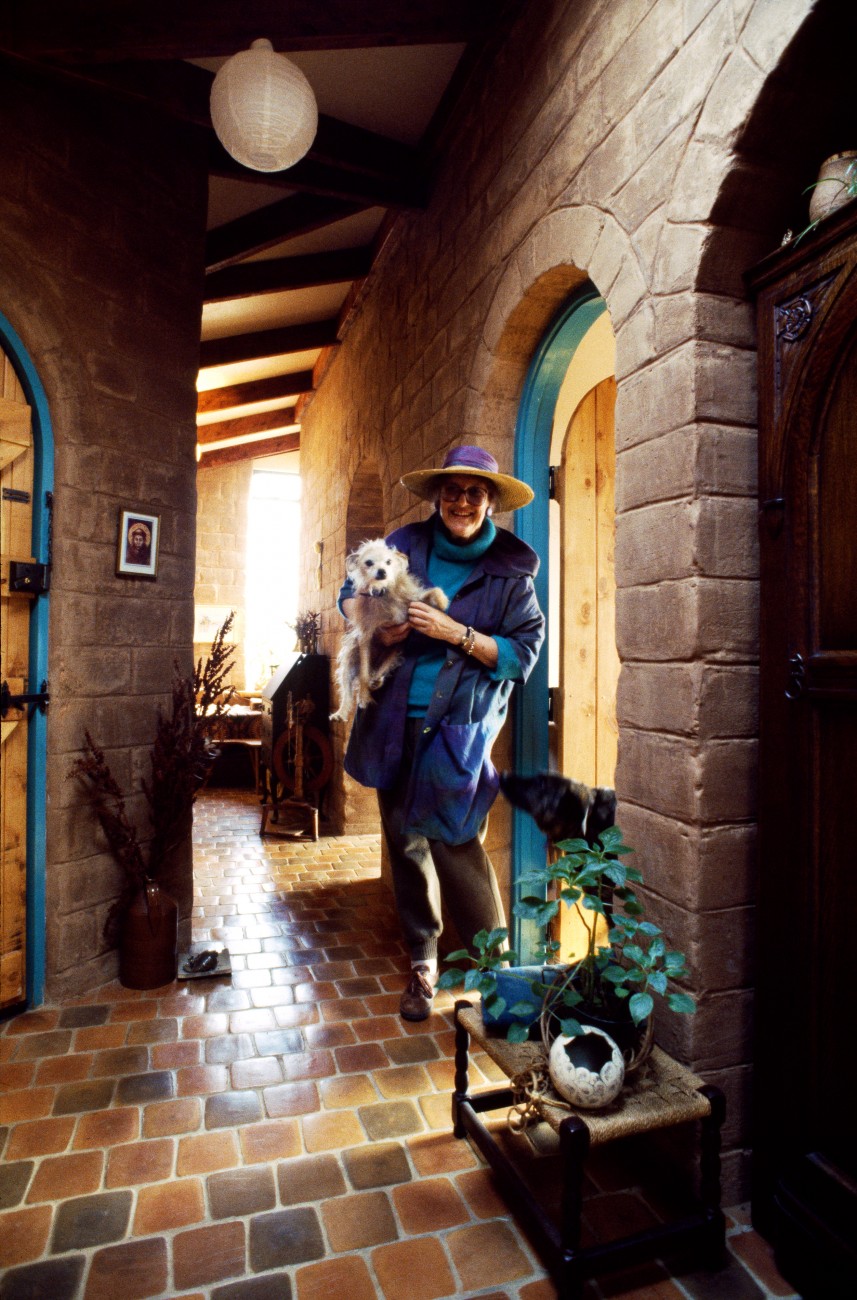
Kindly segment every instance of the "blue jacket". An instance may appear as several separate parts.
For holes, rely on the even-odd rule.
[[[409,829],[448,844],[462,844],[476,835],[498,792],[498,776],[490,757],[492,745],[504,721],[514,681],[526,681],[536,661],[544,636],[544,618],[537,603],[533,583],[540,559],[530,547],[507,530],[498,528],[496,538],[452,601],[448,611],[452,618],[482,633],[508,638],[518,662],[513,677],[499,665],[492,671],[451,645],[440,672],[432,702],[426,714],[407,793],[407,824]],[[404,661],[375,694],[375,703],[357,711],[345,756],[345,770],[363,785],[382,789],[391,788],[400,769],[407,714],[408,689],[417,657],[428,647],[438,644],[413,630],[403,645]],[[433,518],[395,530],[387,541],[408,555],[411,571],[426,582]],[[346,583],[339,599],[351,594]]]

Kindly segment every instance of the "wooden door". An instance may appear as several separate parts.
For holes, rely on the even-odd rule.
[[[613,377],[603,380],[582,399],[570,422],[554,487],[560,508],[561,552],[560,604],[561,640],[558,762],[562,772],[590,785],[613,785],[617,754],[616,692],[619,664],[615,638],[614,497],[615,465],[614,419],[616,383]]]
[[[588,392],[579,404],[569,424],[554,490],[560,509],[560,655],[559,698],[555,713],[558,735],[558,767],[561,772],[591,786],[613,784],[617,757],[616,687],[620,668],[615,636],[614,494],[615,472],[614,416],[616,393],[616,380],[610,376]],[[585,934],[573,909],[562,908],[560,940],[564,956],[585,951]]]
[[[854,918],[857,914],[857,836],[853,819],[857,784],[857,283],[857,218],[849,213],[831,222],[815,243],[773,257],[758,274],[760,344],[761,736],[754,1133],[754,1212],[758,1225],[772,1236],[786,1261],[803,1258],[825,1297],[839,1293],[822,1271],[836,1256],[837,1220],[848,1203],[845,1187],[857,1188],[857,1113],[854,1106],[855,1050],[853,978]],[[847,1215],[853,1224],[857,1199],[852,1193]]]
[[[33,447],[30,409],[8,359],[0,352],[0,676],[13,696],[28,690],[29,627],[31,600],[25,595],[9,593],[9,560],[32,560]],[[27,832],[27,710],[9,707],[0,720],[0,1010],[23,1001],[26,995],[26,854]]]

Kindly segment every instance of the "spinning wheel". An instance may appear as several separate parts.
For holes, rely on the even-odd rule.
[[[278,782],[297,795],[315,793],[321,790],[330,778],[333,768],[333,755],[328,739],[319,729],[310,725],[300,725],[301,753],[299,758],[296,728],[285,729],[274,746],[272,758],[274,771]]]
[[[287,724],[274,746],[271,760],[273,769],[263,802],[261,834],[265,834],[268,820],[267,791],[270,786],[272,822],[279,823],[282,816],[286,832],[309,835],[315,841],[318,837],[318,807],[305,797],[320,791],[330,778],[333,765],[333,756],[327,737],[317,728],[306,724],[306,720],[315,707],[309,697],[294,704],[289,693],[287,708]],[[291,793],[285,800],[280,797],[281,787]]]

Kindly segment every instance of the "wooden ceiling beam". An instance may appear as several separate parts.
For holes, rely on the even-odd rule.
[[[285,291],[351,281],[365,277],[372,266],[372,246],[366,246],[321,253],[237,264],[206,276],[204,302],[208,304]]]
[[[297,423],[294,405],[275,410],[198,426],[197,431],[197,442],[201,445],[218,442],[228,438],[243,437],[286,427]]]
[[[224,448],[215,448],[209,451],[203,451],[197,467],[201,470],[300,450],[300,433],[290,433],[269,439],[265,439]]]
[[[206,272],[217,271],[293,237],[310,232],[363,211],[365,206],[317,196],[300,194],[283,199],[210,230],[206,239]]]
[[[0,61],[26,75],[135,104],[194,125],[206,134],[210,172],[233,179],[266,183],[273,188],[303,191],[373,205],[413,208],[425,207],[428,187],[419,167],[417,151],[400,142],[320,113],[316,138],[305,158],[291,168],[275,173],[258,173],[239,164],[226,153],[212,129],[209,104],[212,73],[189,63],[133,62],[69,66],[40,62],[4,49],[0,33]]]
[[[204,368],[266,358],[325,347],[336,343],[338,323],[336,318],[231,336],[202,342],[200,350],[200,368]]]
[[[297,398],[313,389],[313,370],[306,370],[204,391],[198,394],[197,414],[205,414],[232,409],[260,402]]]
[[[256,173],[231,158],[212,131],[209,142],[208,169],[211,174],[241,181],[256,180],[286,189],[359,204],[363,207],[380,206],[399,209],[424,209],[428,201],[427,183],[416,175],[412,166],[383,177],[351,168],[319,162],[309,155],[283,171],[275,173]]]
[[[412,175],[416,165],[417,151],[408,145],[368,129],[356,126],[325,114],[320,114],[317,134],[307,156],[316,161],[387,178],[402,173]]]
[[[184,0],[178,5],[172,0],[60,0],[5,0],[5,42],[19,53],[70,64],[112,62],[118,59],[167,60],[230,56],[263,34],[283,52],[465,42],[480,38],[493,22],[498,0],[390,0],[289,0],[288,4],[260,0]]]

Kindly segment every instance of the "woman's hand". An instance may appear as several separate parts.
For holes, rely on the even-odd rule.
[[[422,601],[414,601],[409,606],[409,624],[416,630],[431,638],[445,641],[455,646],[460,646],[463,637],[467,630],[466,626],[458,622],[442,611]],[[475,633],[470,653],[479,663],[491,669],[497,666],[499,655],[499,648],[493,637],[480,633]]]
[[[389,624],[378,627],[376,634],[381,643],[387,648],[400,643],[408,637],[412,629],[409,622],[398,624]]]
[[[459,642],[465,630],[464,626],[439,609],[422,601],[415,601],[410,603],[408,611],[409,623],[414,629],[433,639],[443,640],[453,644]]]

